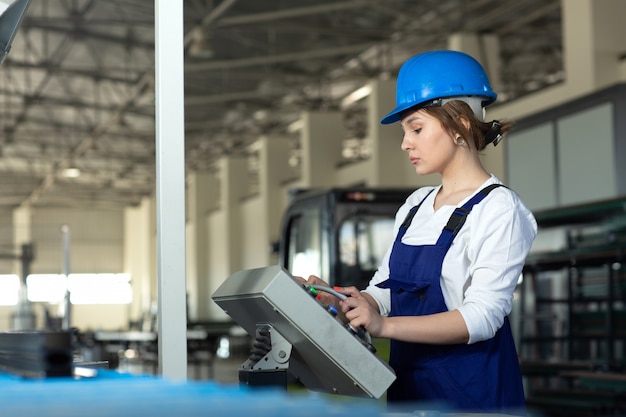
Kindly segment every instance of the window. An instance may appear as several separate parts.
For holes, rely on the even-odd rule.
[[[132,300],[132,289],[130,283],[130,275],[121,273],[101,273],[99,274],[70,274],[68,278],[62,274],[31,274],[27,278],[28,299],[32,302],[60,303],[64,298],[67,289],[70,293],[70,303],[75,304],[129,304]]]
[[[28,293],[28,300],[32,302],[43,302],[56,303],[61,302],[64,298],[66,290],[66,277],[62,274],[31,274],[27,276],[26,282]]]
[[[17,275],[13,274],[2,274],[0,277],[0,305],[8,306],[12,306],[18,304],[18,299],[20,284],[20,279]]]
[[[121,273],[110,273],[106,274],[102,273],[100,274],[70,274],[68,280],[68,289],[70,293],[70,300],[72,304],[129,304],[132,300],[132,289],[130,285],[130,275]]]
[[[312,274],[323,277],[328,269],[325,242],[325,237],[322,236],[319,209],[316,208],[305,211],[301,214],[291,219],[290,223],[288,241],[288,257],[287,262],[288,268],[293,275],[307,277]]]
[[[383,257],[393,240],[393,231],[394,217],[379,215],[361,215],[348,218],[341,223],[339,230],[339,262],[340,266],[339,277],[342,285],[355,285],[360,288],[364,288],[379,265]]]

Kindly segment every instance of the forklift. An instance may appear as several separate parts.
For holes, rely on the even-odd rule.
[[[331,286],[354,286],[364,290],[393,240],[393,226],[396,212],[415,188],[332,188],[328,189],[291,190],[290,195],[290,202],[283,216],[278,249],[279,264],[294,275],[306,278],[310,275],[315,275],[325,280]]]

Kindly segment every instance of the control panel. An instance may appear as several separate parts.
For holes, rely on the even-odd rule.
[[[334,307],[325,305],[315,298],[318,291],[333,292],[330,288],[304,285],[297,281],[280,265],[240,271],[230,276],[213,294],[212,298],[224,311],[253,337],[257,335],[260,328],[269,329],[268,333],[275,333],[277,342],[271,342],[272,350],[280,343],[280,352],[268,352],[267,358],[282,358],[275,360],[284,364],[289,373],[311,390],[350,396],[380,398],[395,379],[395,374],[388,364],[377,356],[368,334],[363,329],[353,329],[340,320]],[[262,361],[260,365],[248,364],[243,365],[267,370]],[[337,297],[344,296],[336,292]],[[290,346],[286,350],[285,343]]]

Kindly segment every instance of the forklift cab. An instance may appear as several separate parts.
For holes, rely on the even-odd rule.
[[[393,226],[396,211],[404,202],[413,189],[358,189],[335,188],[322,190],[294,191],[291,196],[291,201],[282,220],[279,248],[279,263],[293,275],[306,278],[310,275],[317,275],[333,286],[355,286],[361,289],[365,288],[393,240]]]

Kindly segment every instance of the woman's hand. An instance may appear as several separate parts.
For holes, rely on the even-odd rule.
[[[384,322],[384,318],[379,313],[377,303],[368,294],[360,292],[356,287],[347,287],[345,288],[334,288],[339,292],[348,296],[345,300],[341,301],[340,304],[342,311],[352,327],[357,328],[365,328],[372,337],[377,337],[381,336]]]
[[[336,296],[323,291],[318,291],[317,299],[321,301],[324,305],[333,305],[339,312],[340,308],[339,301]],[[306,280],[303,278],[298,276],[294,276],[294,279],[299,282],[303,285],[307,286],[312,285],[317,285],[322,286],[329,287],[329,284],[320,278],[314,275],[310,275]]]
[[[306,284],[309,285],[314,285],[329,286],[329,284],[320,278],[314,275],[310,275],[306,281]]]

